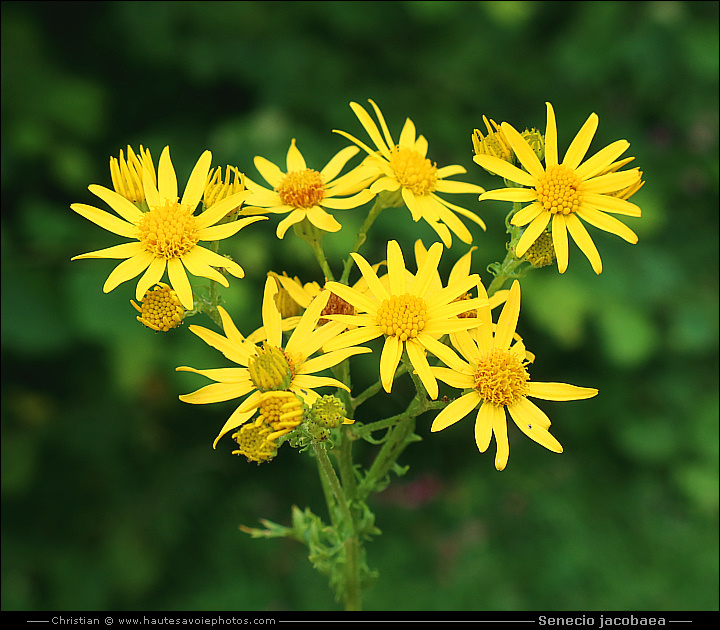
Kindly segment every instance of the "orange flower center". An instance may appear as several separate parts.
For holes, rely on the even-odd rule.
[[[435,191],[437,184],[437,167],[415,150],[397,146],[391,152],[390,165],[402,187],[409,189],[416,195],[426,195]]]
[[[283,204],[296,208],[308,209],[319,204],[325,197],[325,187],[322,177],[319,172],[313,169],[305,169],[301,171],[288,172],[276,190],[278,193]]]
[[[158,258],[172,259],[181,257],[195,246],[199,239],[197,235],[196,220],[192,213],[193,209],[178,203],[173,203],[166,201],[163,205],[152,209],[143,215],[138,225],[140,232],[139,239],[146,250]]]
[[[385,335],[398,337],[401,341],[405,341],[409,338],[415,338],[427,323],[427,306],[423,298],[408,294],[393,296],[388,299],[383,300],[382,304],[376,315],[376,321]]]
[[[543,179],[539,180],[536,190],[539,202],[544,209],[554,214],[561,214],[568,215],[577,211],[582,203],[582,193],[583,185],[580,179],[573,170],[563,165],[556,165],[548,168]]]
[[[510,406],[527,393],[527,383],[529,375],[523,363],[517,355],[509,351],[501,350],[496,348],[480,359],[475,375],[475,382],[474,389],[488,402],[497,406]]]

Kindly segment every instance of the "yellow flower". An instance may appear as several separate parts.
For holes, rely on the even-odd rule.
[[[334,378],[317,376],[315,373],[336,365],[348,357],[370,351],[366,348],[349,348],[332,352],[313,358],[309,357],[340,332],[345,326],[339,323],[330,323],[315,329],[317,322],[330,294],[326,291],[317,296],[305,312],[283,349],[281,317],[274,298],[279,286],[274,278],[267,278],[262,307],[262,317],[267,339],[261,347],[248,340],[238,331],[229,315],[222,307],[217,307],[222,319],[225,336],[193,324],[189,329],[209,345],[219,350],[229,359],[242,367],[203,370],[182,366],[176,370],[195,372],[217,381],[190,394],[180,396],[180,400],[193,404],[205,404],[230,400],[250,394],[231,415],[215,440],[214,447],[223,435],[249,420],[255,412],[264,392],[286,390],[301,397],[310,406],[319,396],[313,389],[324,386],[339,387],[348,390],[347,386]]]
[[[227,197],[246,190],[245,183],[245,175],[239,172],[239,168],[227,165],[225,178],[222,177],[222,168],[218,167],[214,171],[211,169],[208,174],[203,197],[203,206],[207,208]],[[237,205],[237,206],[229,210],[228,215],[232,214],[240,209],[241,201]]]
[[[336,232],[343,226],[323,208],[348,209],[355,208],[369,201],[374,195],[366,187],[376,176],[372,169],[360,166],[337,178],[344,165],[359,151],[354,147],[347,147],[336,154],[320,172],[308,167],[293,138],[286,159],[287,172],[283,173],[279,167],[262,157],[256,156],[254,160],[256,168],[274,190],[269,190],[247,179],[247,186],[251,193],[243,212],[289,214],[278,225],[276,234],[281,240],[289,227],[306,219],[316,227],[327,232]],[[352,195],[345,198],[337,198]]]
[[[513,159],[513,155],[512,148],[505,137],[501,127],[494,121],[483,116],[483,120],[487,129],[487,135],[484,135],[479,129],[475,129],[472,138],[474,153],[494,156],[506,162],[512,163]]]
[[[478,309],[479,325],[471,334],[464,331],[452,335],[453,343],[463,358],[448,352],[440,358],[449,368],[431,367],[433,374],[440,380],[456,388],[470,391],[453,401],[437,415],[430,429],[434,432],[441,431],[462,419],[479,406],[475,424],[475,441],[480,452],[486,452],[494,432],[497,446],[495,465],[498,471],[505,468],[509,454],[506,409],[515,423],[527,436],[553,452],[562,452],[562,446],[549,432],[550,420],[528,397],[559,401],[587,399],[596,395],[599,390],[559,383],[538,383],[530,381],[526,366],[533,358],[525,349],[523,342],[519,340],[512,346],[520,310],[520,284],[514,280],[510,293],[493,332],[492,318],[489,307]],[[484,294],[484,288],[479,284],[479,291]]]
[[[607,212],[635,217],[642,216],[639,207],[612,194],[637,184],[640,177],[639,169],[617,172],[607,172],[608,166],[630,146],[626,140],[619,140],[606,147],[581,164],[587,152],[598,125],[598,115],[592,114],[578,133],[565,154],[562,164],[558,162],[557,133],[554,111],[551,104],[547,102],[547,124],[545,138],[545,168],[528,143],[512,126],[504,122],[500,125],[525,171],[500,159],[486,155],[475,155],[473,159],[480,166],[522,186],[489,191],[480,196],[480,200],[491,199],[518,202],[532,202],[513,215],[511,223],[517,226],[527,226],[517,245],[516,255],[521,258],[552,220],[552,235],[559,271],[564,274],[568,264],[568,232],[591,263],[595,273],[602,273],[602,264],[598,251],[580,219],[600,229],[617,235],[634,245],[638,239],[634,232]]]
[[[110,274],[102,289],[106,293],[144,272],[136,287],[136,299],[140,300],[147,290],[161,280],[167,268],[170,283],[186,309],[193,309],[193,294],[186,272],[214,280],[227,287],[228,280],[213,267],[223,268],[236,277],[243,278],[244,272],[240,265],[199,245],[198,241],[214,241],[230,237],[247,225],[266,217],[253,217],[222,225],[214,225],[219,221],[249,193],[243,192],[225,198],[198,215],[193,214],[202,196],[212,157],[209,151],[204,152],[193,169],[182,198],[178,198],[178,185],[167,146],[160,157],[158,172],[159,184],[156,188],[149,168],[143,168],[143,185],[149,210],[143,213],[125,197],[102,186],[90,185],[89,190],[109,205],[121,218],[86,204],[72,204],[71,208],[77,213],[107,230],[135,241],[76,256],[72,260],[87,258],[125,259]]]
[[[334,130],[365,150],[371,158],[365,162],[380,169],[384,175],[369,187],[374,193],[401,190],[402,197],[416,223],[422,218],[435,230],[447,247],[451,247],[452,239],[449,228],[465,243],[472,243],[472,235],[455,213],[461,214],[485,229],[485,224],[473,212],[445,201],[435,193],[472,193],[485,192],[481,187],[473,184],[449,180],[444,178],[467,172],[461,165],[454,165],[438,168],[427,159],[428,142],[422,135],[417,137],[414,123],[408,117],[402,130],[398,143],[394,142],[381,111],[373,101],[369,100],[374,109],[382,129],[383,136],[368,113],[358,103],[350,102],[351,107],[377,148],[377,152],[362,142],[344,131]]]
[[[457,318],[458,314],[486,303],[488,298],[453,301],[480,282],[476,274],[467,276],[436,292],[431,291],[430,286],[436,274],[443,249],[442,244],[436,243],[431,247],[416,276],[408,274],[400,247],[396,241],[390,241],[387,246],[388,288],[384,285],[366,260],[358,254],[351,253],[370,290],[367,294],[337,282],[328,282],[325,287],[356,308],[359,315],[329,315],[328,319],[358,327],[340,335],[325,346],[328,351],[363,343],[384,335],[385,341],[380,360],[380,377],[385,391],[390,392],[396,370],[404,350],[431,398],[437,398],[438,387],[426,357],[426,350],[441,358],[452,350],[437,340],[441,335],[478,326],[473,318]]]
[[[237,450],[232,451],[232,454],[243,455],[247,458],[248,462],[255,462],[259,464],[273,459],[277,453],[277,445],[272,436],[273,430],[270,426],[263,422],[262,418],[258,418],[255,422],[243,425],[238,431],[232,434],[232,438],[237,442],[238,446]]]
[[[152,182],[156,185],[156,174],[149,149],[145,149],[140,145],[139,158],[134,152],[128,144],[126,160],[121,149],[119,159],[110,157],[110,170],[113,187],[117,193],[134,203],[142,203],[145,199],[145,195],[143,183],[143,169],[147,168],[151,176]]]
[[[160,282],[155,288],[146,292],[140,305],[131,300],[132,305],[142,316],[137,316],[137,320],[157,332],[166,332],[182,323],[185,311],[176,294],[167,284]]]

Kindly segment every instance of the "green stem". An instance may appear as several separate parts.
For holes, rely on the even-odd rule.
[[[398,207],[403,204],[402,198],[399,191],[391,193],[386,191],[378,194],[375,201],[359,231],[353,246],[351,253],[357,253],[366,240],[368,231],[383,209],[391,207]],[[348,256],[345,262],[340,282],[346,285],[354,261],[352,256]]]
[[[307,218],[302,221],[294,225],[293,228],[296,236],[304,240],[309,244],[322,271],[327,280],[335,280],[327,261],[322,245],[322,231],[312,224]]]
[[[378,381],[359,394],[358,396],[351,399],[351,403],[353,410],[356,409],[368,399],[378,393],[382,387],[382,383],[379,379]],[[408,370],[404,364],[398,367],[395,375],[396,377],[401,375]]]
[[[522,204],[514,201],[512,210],[507,216],[505,222],[507,231],[510,236],[510,240],[505,258],[502,263],[493,265],[494,277],[487,289],[488,298],[492,296],[495,292],[501,289],[507,280],[513,278],[517,277],[518,268],[527,263],[524,258],[517,258],[515,255],[515,250],[517,243],[520,239],[521,231],[519,227],[512,225],[511,220],[515,213],[521,208]],[[506,185],[519,186],[511,182],[508,183],[506,179]]]
[[[352,515],[348,499],[327,454],[324,444],[313,441],[312,446],[318,462],[319,469],[329,485],[344,522],[344,531],[348,534],[345,540],[345,586],[344,593],[346,610],[361,610],[361,597],[359,569],[360,543],[355,520]],[[331,505],[327,505],[329,509],[333,509]]]

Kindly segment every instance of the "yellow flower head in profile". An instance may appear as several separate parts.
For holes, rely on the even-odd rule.
[[[331,293],[325,291],[317,296],[306,310],[283,349],[282,342],[282,320],[274,298],[278,288],[276,280],[270,277],[266,280],[262,309],[262,316],[266,339],[261,345],[251,342],[238,331],[229,315],[222,307],[217,307],[223,323],[224,336],[203,327],[192,325],[188,329],[241,367],[201,370],[184,366],[178,367],[176,371],[188,371],[203,375],[216,382],[189,394],[180,396],[180,400],[193,404],[206,404],[231,400],[250,394],[234,411],[215,440],[214,447],[223,435],[243,424],[253,416],[265,392],[287,390],[297,395],[309,406],[320,396],[313,389],[324,386],[338,387],[348,390],[347,386],[334,378],[317,376],[316,373],[336,365],[350,356],[371,351],[365,348],[349,348],[326,353],[314,358],[308,358],[344,329],[344,324],[330,322],[316,329],[316,325]]]
[[[450,336],[462,359],[452,352],[440,357],[448,367],[431,367],[433,374],[440,380],[455,388],[470,391],[453,401],[436,416],[431,428],[433,432],[441,431],[467,416],[470,412],[479,407],[475,423],[475,441],[480,452],[486,452],[494,433],[497,446],[495,465],[498,471],[505,469],[509,455],[506,410],[523,433],[549,450],[560,453],[563,447],[549,432],[550,420],[528,397],[560,401],[591,398],[598,393],[597,389],[558,383],[543,383],[531,382],[526,367],[530,356],[520,339],[512,346],[520,310],[520,284],[514,281],[493,333],[492,317],[489,306],[478,309],[479,326],[471,334],[463,331]],[[481,284],[478,289],[484,294]]]
[[[125,158],[121,149],[119,158],[110,157],[110,172],[114,190],[119,194],[134,203],[142,203],[145,199],[143,180],[143,170],[148,169],[153,183],[157,186],[155,170],[149,149],[144,149],[141,144],[138,157],[128,144],[127,151],[127,158]]]
[[[614,194],[636,185],[640,178],[639,169],[608,173],[608,167],[630,146],[626,140],[617,140],[582,163],[598,126],[598,116],[592,113],[569,147],[562,162],[558,162],[557,130],[554,112],[551,104],[547,102],[547,124],[545,136],[545,167],[527,142],[509,123],[503,122],[501,127],[524,170],[490,155],[475,155],[473,160],[482,167],[522,186],[485,192],[480,198],[530,203],[512,217],[511,224],[518,226],[527,226],[517,244],[516,254],[520,259],[550,223],[559,272],[564,273],[568,265],[568,232],[588,259],[597,275],[602,272],[602,262],[595,245],[580,219],[593,226],[616,235],[633,244],[639,240],[636,234],[621,222],[607,213],[641,217],[641,208]]]
[[[221,225],[214,225],[219,221],[249,193],[243,192],[225,198],[198,215],[194,214],[203,194],[212,157],[209,151],[204,152],[193,169],[182,198],[178,198],[178,184],[167,146],[160,157],[157,188],[148,167],[143,169],[143,184],[148,211],[144,213],[126,198],[115,192],[99,185],[90,185],[89,190],[109,205],[121,218],[87,204],[72,204],[71,208],[82,216],[111,232],[135,241],[76,256],[72,259],[95,258],[125,259],[110,274],[102,288],[105,293],[110,292],[120,284],[143,273],[136,287],[136,299],[140,300],[148,289],[159,282],[167,269],[170,283],[184,307],[189,310],[193,308],[193,294],[186,272],[214,280],[227,287],[229,281],[213,267],[223,268],[236,277],[243,278],[244,270],[235,262],[199,245],[199,241],[214,241],[230,237],[247,225],[266,217],[252,217]]]
[[[359,152],[355,147],[347,147],[336,154],[320,172],[308,167],[293,138],[286,159],[287,172],[283,172],[279,167],[263,157],[256,156],[254,162],[257,169],[266,181],[273,187],[271,191],[247,179],[246,184],[251,193],[242,212],[289,214],[278,225],[276,235],[282,240],[288,228],[306,219],[314,226],[326,232],[337,232],[343,226],[323,208],[338,209],[352,209],[364,204],[375,196],[366,187],[376,176],[372,169],[360,166],[339,177],[340,172],[351,158]]]
[[[385,340],[380,360],[380,377],[385,391],[390,393],[396,370],[404,350],[431,398],[437,398],[438,387],[427,360],[426,350],[441,358],[453,352],[438,340],[442,335],[475,327],[478,322],[473,318],[458,318],[459,314],[487,303],[487,298],[454,301],[480,282],[477,274],[467,275],[438,291],[432,291],[431,286],[436,275],[443,248],[442,244],[436,243],[429,249],[422,265],[415,276],[407,272],[400,247],[396,241],[389,241],[387,248],[388,285],[381,282],[376,273],[363,257],[355,253],[351,254],[368,285],[367,294],[337,282],[328,282],[325,287],[353,306],[359,315],[329,315],[327,319],[358,327],[342,334],[325,346],[328,351],[363,343],[384,335]]]
[[[222,171],[222,167],[218,167],[214,170],[210,170],[207,177],[203,198],[203,204],[206,209],[225,198],[246,190],[245,181],[245,175],[239,172],[239,168],[227,165],[225,178],[223,178]],[[239,211],[243,198],[238,196],[239,201],[236,207],[229,210],[227,215],[231,215]]]
[[[378,150],[373,149],[344,131],[334,130],[365,150],[370,158],[367,163],[378,168],[383,175],[369,188],[374,192],[401,190],[402,198],[410,211],[415,222],[424,219],[436,232],[448,248],[452,243],[451,230],[465,243],[472,243],[472,235],[455,213],[465,216],[485,229],[483,221],[472,212],[446,201],[435,193],[480,193],[485,191],[478,185],[445,179],[450,176],[465,173],[466,169],[458,164],[439,168],[427,158],[428,142],[422,135],[416,137],[415,124],[407,118],[397,143],[393,140],[381,111],[373,101],[369,100],[376,113],[383,134],[366,110],[353,101],[349,104]]]
[[[478,129],[474,130],[472,138],[473,150],[476,155],[488,155],[496,157],[504,161],[512,163],[514,157],[511,146],[505,137],[501,127],[492,119],[488,120],[484,115],[483,120],[485,124],[487,131],[486,135]]]

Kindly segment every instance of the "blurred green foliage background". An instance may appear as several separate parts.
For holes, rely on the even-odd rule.
[[[532,379],[598,387],[601,395],[589,401],[542,404],[566,453],[555,456],[511,429],[511,456],[506,472],[494,471],[494,451],[477,453],[469,419],[439,434],[430,434],[431,414],[418,418],[419,441],[400,460],[412,468],[372,502],[383,536],[368,545],[369,564],[380,571],[380,581],[365,594],[366,610],[718,610],[718,4],[701,2],[94,2],[3,2],[2,9],[2,610],[335,610],[325,578],[312,570],[303,547],[288,540],[256,541],[237,530],[263,517],[288,524],[292,503],[326,515],[313,461],[286,446],[270,465],[256,466],[232,455],[228,438],[214,452],[210,444],[234,406],[230,403],[195,407],[176,398],[209,382],[199,376],[174,372],[175,366],[222,367],[225,359],[183,328],[157,335],[138,324],[129,303],[136,283],[128,281],[106,296],[100,290],[113,261],[69,261],[72,256],[123,241],[70,211],[71,202],[103,205],[86,190],[90,182],[110,186],[108,159],[129,145],[150,147],[155,161],[167,144],[182,183],[203,150],[212,149],[215,165],[234,164],[259,182],[252,157],[259,154],[283,166],[291,137],[316,169],[347,144],[332,128],[365,137],[347,103],[377,101],[396,137],[406,116],[428,138],[433,162],[466,166],[464,179],[491,188],[502,184],[472,163],[470,135],[483,116],[544,130],[546,99],[555,105],[562,152],[592,111],[601,119],[592,151],[626,137],[647,184],[632,200],[643,208],[643,218],[625,220],[641,239],[635,247],[590,227],[605,266],[599,278],[574,245],[567,274],[544,268],[524,280],[520,332],[536,356]],[[227,307],[246,333],[258,326],[262,285],[268,269],[322,281],[309,249],[290,234],[278,245],[272,220],[242,232],[229,249],[248,274],[223,292]],[[482,215],[489,230],[475,232],[475,269],[489,283],[486,265],[504,256],[504,219],[508,206],[467,196],[459,202]],[[404,210],[383,213],[363,254],[373,262],[382,260],[387,239],[398,238],[409,259],[416,237],[431,245],[435,233]],[[407,376],[363,410],[368,421],[395,412],[412,393]],[[335,265],[350,246],[363,215],[336,213],[346,228],[324,240]],[[444,272],[468,248],[456,239],[443,258]],[[369,373],[355,373],[360,384],[375,378]]]

